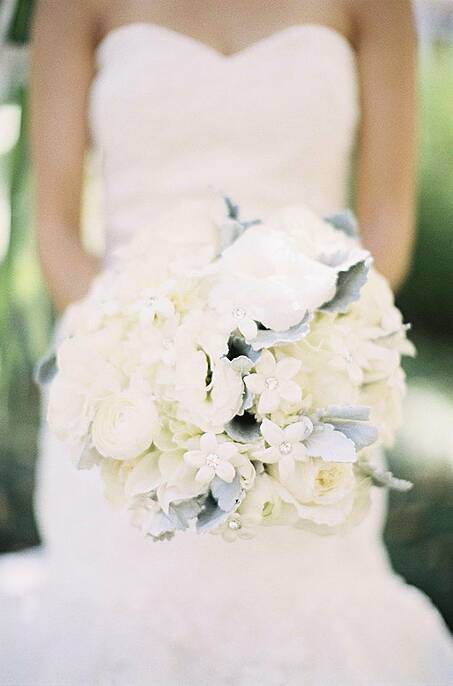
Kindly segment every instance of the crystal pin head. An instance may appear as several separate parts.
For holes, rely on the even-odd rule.
[[[216,453],[212,452],[206,456],[206,463],[209,467],[213,467],[214,468],[218,465],[220,460],[219,456]]]
[[[239,319],[244,319],[246,315],[246,311],[243,308],[239,307],[235,307],[232,312],[234,318]]]
[[[270,376],[272,377],[267,377],[265,380],[265,385],[266,389],[270,390],[274,390],[278,387],[279,383],[278,379],[276,377]]]
[[[241,525],[239,521],[237,520],[232,520],[228,523],[228,527],[233,530],[239,530],[241,527]]]
[[[292,448],[292,444],[288,441],[283,441],[280,445],[279,447],[280,453],[284,455],[288,455],[291,452]]]

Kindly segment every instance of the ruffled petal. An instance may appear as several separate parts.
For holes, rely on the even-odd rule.
[[[273,355],[268,351],[264,351],[256,365],[256,368],[259,374],[261,374],[265,377],[270,376],[275,376],[276,367],[276,363]]]
[[[202,435],[200,439],[200,447],[202,451],[206,453],[215,452],[217,449],[217,436],[213,433],[209,432]]]
[[[276,371],[278,378],[288,380],[297,374],[301,367],[301,361],[295,358],[285,357],[278,361],[276,367]]]
[[[301,401],[302,396],[302,392],[300,387],[296,383],[292,381],[285,380],[280,382],[279,389],[280,396],[285,400],[292,403],[297,403]]]

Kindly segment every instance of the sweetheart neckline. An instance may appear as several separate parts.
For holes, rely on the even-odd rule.
[[[264,46],[271,44],[276,40],[280,39],[293,32],[312,30],[320,31],[339,39],[348,49],[351,54],[356,58],[355,50],[348,38],[338,30],[325,24],[314,22],[297,23],[287,26],[251,43],[243,48],[229,54],[223,53],[216,48],[187,34],[154,22],[142,21],[125,22],[111,29],[100,39],[95,49],[96,58],[98,58],[107,45],[116,37],[131,30],[144,29],[151,31],[157,31],[169,37],[191,45],[222,62],[228,63],[233,62]]]

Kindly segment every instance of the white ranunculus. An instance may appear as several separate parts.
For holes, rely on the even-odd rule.
[[[127,460],[134,459],[149,448],[159,425],[159,420],[156,408],[152,398],[141,393],[130,390],[109,394],[99,402],[92,426],[92,434],[93,444],[101,455],[120,460]]]

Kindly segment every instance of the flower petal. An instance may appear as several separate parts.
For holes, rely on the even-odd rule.
[[[216,451],[219,456],[224,460],[230,460],[237,452],[237,447],[235,443],[229,441],[225,441],[217,445]]]
[[[278,361],[276,368],[276,374],[279,379],[284,379],[288,380],[297,374],[301,367],[301,361],[295,358],[289,357],[285,357]]]
[[[202,467],[205,463],[205,457],[203,452],[199,450],[188,450],[184,455],[184,459],[185,463],[192,467],[197,468]]]
[[[266,414],[272,412],[278,408],[280,404],[280,396],[276,391],[266,390],[261,394],[258,406],[258,410],[260,414]]]
[[[253,393],[259,394],[262,393],[265,387],[264,384],[264,377],[260,374],[253,373],[248,375],[243,379],[248,389]]]
[[[208,465],[203,465],[199,470],[196,475],[195,479],[200,483],[205,484],[209,483],[215,477],[215,472],[213,468]]]
[[[270,464],[274,464],[280,460],[281,454],[278,449],[279,448],[274,447],[270,447],[254,452],[253,455],[254,457],[264,463]]]
[[[235,476],[235,469],[231,463],[227,461],[222,461],[216,466],[215,471],[218,477],[227,482],[231,483]]]
[[[296,443],[302,441],[305,437],[311,433],[312,427],[309,431],[305,421],[301,420],[288,425],[283,431],[284,433],[284,440],[288,440],[292,443]]]
[[[302,393],[301,389],[295,382],[287,380],[282,380],[279,385],[279,393],[282,398],[287,401],[292,403],[296,403],[300,402],[302,397]]]
[[[276,365],[275,359],[273,355],[269,351],[265,350],[261,355],[259,360],[256,365],[256,368],[259,374],[261,374],[265,377],[275,375]]]
[[[295,463],[292,454],[288,455],[282,456],[278,463],[279,473],[280,477],[283,482],[288,481],[293,476],[295,469]]]
[[[279,446],[285,439],[285,432],[276,424],[270,420],[265,418],[261,425],[261,432],[263,436],[266,440],[269,445],[274,446]]]
[[[257,324],[254,320],[250,319],[245,319],[239,323],[238,327],[239,331],[243,334],[244,338],[248,341],[256,337],[258,330]]]
[[[217,449],[217,438],[215,434],[211,432],[209,432],[202,435],[200,439],[200,447],[202,451],[206,453],[215,452]]]

